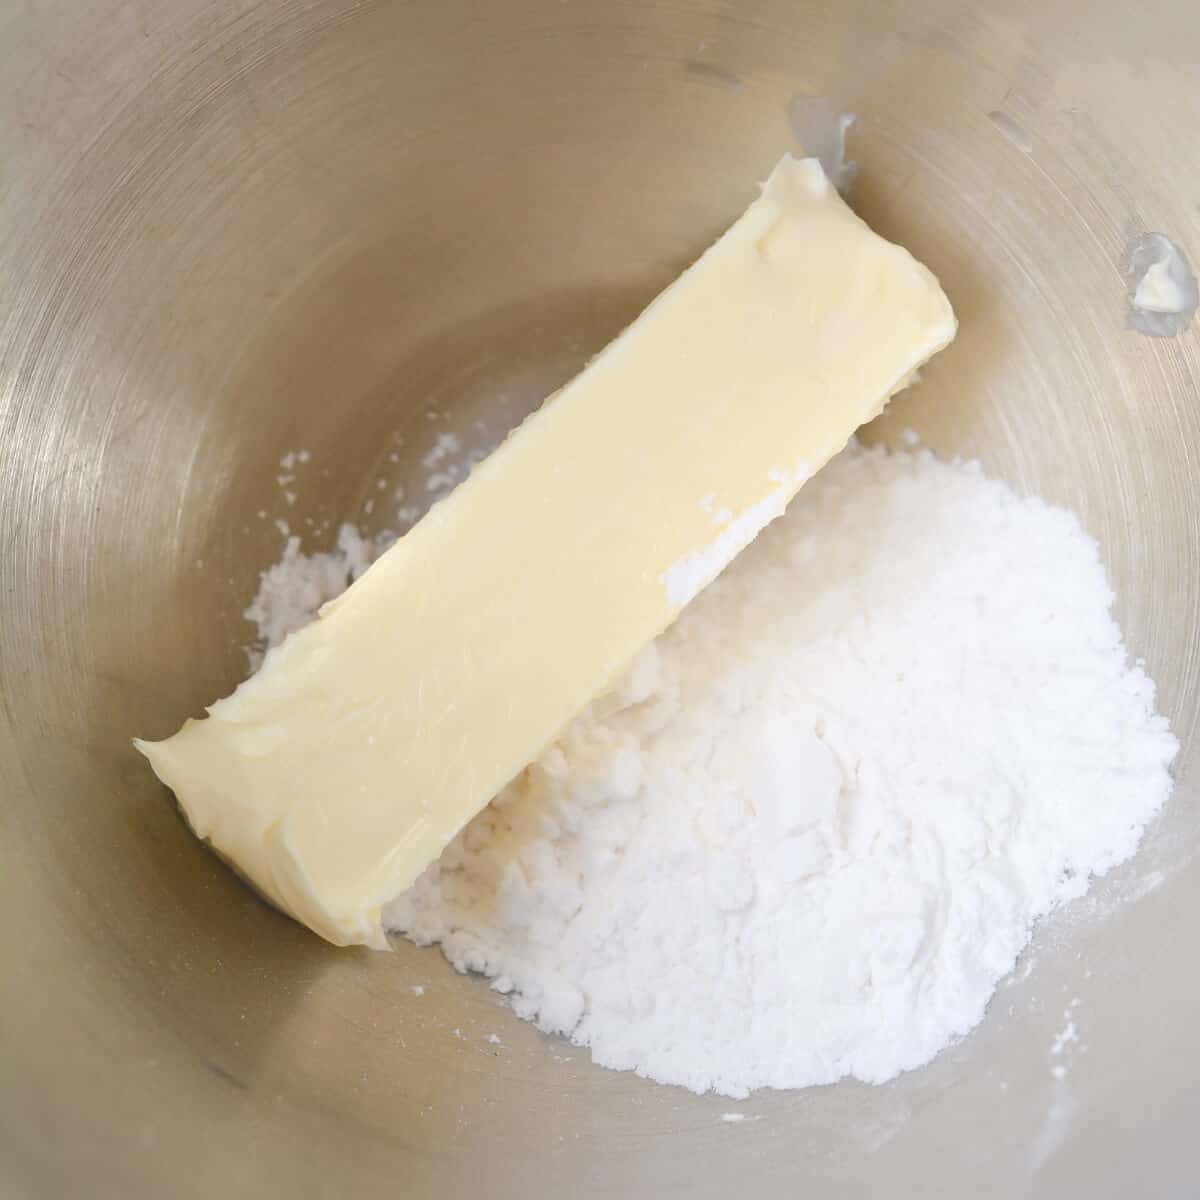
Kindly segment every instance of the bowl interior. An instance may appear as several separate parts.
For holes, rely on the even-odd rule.
[[[0,747],[8,933],[17,952],[5,999],[3,1115],[9,1169],[38,1194],[396,1193],[416,1196],[568,1190],[577,1195],[791,1195],[806,1184],[851,1197],[930,1177],[948,1193],[1167,1195],[1187,1177],[1200,1043],[1192,1016],[1200,869],[1194,864],[1200,531],[1192,494],[1200,436],[1196,331],[1158,340],[1126,329],[1122,250],[1135,233],[1156,229],[1200,257],[1200,224],[1189,152],[1200,111],[1196,25],[1187,5],[971,3],[543,3],[406,5],[175,0],[149,10],[102,1],[62,22],[51,7],[14,16],[0,50],[5,178],[0,194],[0,526],[4,547]],[[940,454],[974,457],[1018,487],[1075,508],[1104,547],[1130,652],[1145,659],[1183,746],[1176,796],[1140,856],[1048,922],[979,1029],[928,1067],[876,1089],[854,1084],[750,1099],[739,1124],[719,1120],[732,1105],[591,1067],[586,1054],[520,1023],[481,981],[455,976],[435,953],[400,944],[393,956],[330,949],[263,905],[193,841],[129,740],[166,734],[245,675],[246,605],[289,528],[309,550],[330,545],[338,521],[402,531],[438,493],[423,462],[446,432],[460,439],[455,461],[484,450],[578,368],[743,209],[779,154],[798,149],[789,107],[802,95],[854,113],[855,208],[937,271],[961,318],[960,338],[867,434],[892,441],[909,426]],[[1051,1075],[1050,1047],[1073,1000],[1085,1047],[1063,1081]]]

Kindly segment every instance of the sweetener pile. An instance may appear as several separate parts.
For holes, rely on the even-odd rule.
[[[599,1064],[738,1098],[759,1087],[794,1088],[852,1077],[876,1083],[924,1063],[979,1022],[998,981],[1011,970],[1038,917],[1087,890],[1090,879],[1129,857],[1169,793],[1176,741],[1155,709],[1153,683],[1127,659],[1096,545],[1070,513],[1015,494],[971,465],[853,447],[808,483],[789,510],[635,662],[620,685],[578,717],[553,747],[507,787],[385,915],[388,926],[420,944],[438,943],[454,967],[486,974],[521,1016],[588,1048]],[[268,573],[250,614],[268,643],[277,641],[363,570],[376,549],[345,527],[335,553],[304,557],[295,545]]]

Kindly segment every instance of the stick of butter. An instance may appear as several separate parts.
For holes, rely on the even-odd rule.
[[[409,886],[472,816],[541,751],[785,506],[794,493],[956,333],[955,316],[935,277],[904,250],[873,234],[840,199],[815,159],[783,158],[746,214],[627,329],[314,621],[268,655],[259,673],[164,742],[136,742],[161,780],[173,789],[193,828],[277,905],[333,943],[387,947],[380,907]]]

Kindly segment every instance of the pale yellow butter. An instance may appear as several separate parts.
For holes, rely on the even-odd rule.
[[[815,161],[786,157],[743,217],[576,378],[553,397],[313,623],[270,654],[259,673],[163,743],[138,743],[160,778],[174,790],[193,827],[279,906],[334,943],[386,947],[380,906],[410,885],[462,826],[551,741],[786,504],[793,494],[955,333],[955,317],[934,276],[905,251],[873,234],[844,204]]]

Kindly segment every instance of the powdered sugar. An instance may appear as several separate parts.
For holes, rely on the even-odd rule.
[[[979,1021],[998,980],[1011,969],[1037,917],[1086,890],[1089,878],[1129,856],[1169,791],[1175,741],[1153,707],[1153,684],[1127,663],[1096,548],[1071,514],[1019,497],[972,466],[853,448],[809,482],[789,510],[637,660],[620,686],[581,714],[539,761],[518,777],[386,914],[387,923],[422,944],[438,942],[456,968],[486,973],[519,1014],[590,1049],[597,1063],[740,1098],[756,1087],[797,1087],[847,1076],[877,1083],[924,1062]],[[319,602],[358,568],[350,540],[335,561],[309,576],[295,554],[252,609],[267,635],[299,621],[304,604],[286,586],[291,571]]]
[[[258,593],[243,615],[257,626],[259,643],[247,650],[252,670],[257,669],[264,652],[281,643],[288,635],[309,622],[323,604],[337,596],[361,575],[390,541],[378,542],[362,537],[352,525],[342,524],[334,551],[305,555],[300,552],[300,538],[283,531],[286,541],[282,559],[261,574]]]
[[[719,572],[735,556],[756,537],[767,524],[783,514],[787,501],[787,489],[779,487],[737,517],[721,520],[723,512],[718,517],[718,523],[724,526],[709,545],[694,551],[675,563],[663,573],[662,579],[669,602],[681,608],[687,605]]]

